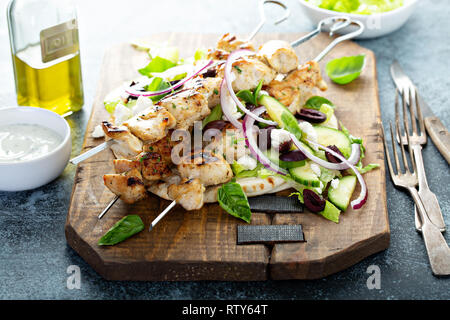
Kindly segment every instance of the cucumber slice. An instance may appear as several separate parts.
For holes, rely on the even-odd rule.
[[[297,161],[284,161],[279,159],[279,154],[277,160],[277,154],[274,152],[265,152],[266,156],[270,159],[269,160],[283,168],[294,168],[304,166],[306,162],[306,158],[305,160]]]
[[[273,121],[277,122],[280,127],[288,131],[296,136],[300,140],[302,136],[302,131],[299,126],[297,120],[291,112],[281,103],[274,98],[270,96],[266,95],[262,95],[259,99],[259,103],[265,107],[270,117]]]
[[[344,212],[347,209],[352,195],[355,189],[356,185],[357,178],[354,176],[346,176],[338,180],[339,184],[337,188],[330,187],[328,191],[328,197],[331,202]]]
[[[300,144],[309,152],[312,154],[315,154],[315,151],[308,145],[300,140],[299,139]],[[291,151],[294,150],[298,150],[297,146],[294,144],[293,143],[290,149]]]
[[[320,186],[320,182],[319,177],[315,174],[311,168],[311,163],[310,161],[306,161],[304,165],[300,167],[292,168],[288,169],[293,179],[299,183],[305,185],[305,186],[318,187]]]
[[[324,146],[336,145],[346,159],[351,155],[351,140],[341,131],[331,128],[323,126],[315,126],[314,129],[316,130],[318,137],[318,143]]]

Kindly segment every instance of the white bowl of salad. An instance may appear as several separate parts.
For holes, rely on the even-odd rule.
[[[418,1],[416,0],[298,0],[301,6],[312,23],[316,24],[321,20],[325,18],[340,15],[348,16],[352,18],[360,21],[364,24],[365,28],[364,32],[357,38],[362,39],[374,38],[383,36],[395,31],[405,24],[413,12]]]

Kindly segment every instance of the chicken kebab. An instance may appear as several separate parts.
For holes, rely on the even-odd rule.
[[[226,146],[233,146],[231,163],[248,161],[255,162],[249,155],[250,151],[246,148],[240,148],[242,152],[235,152],[239,145],[245,144],[242,131],[233,127],[230,122],[223,120],[212,121],[223,133],[222,143],[212,151],[194,150],[177,165],[172,162],[172,150],[178,142],[171,139],[172,132],[177,129],[190,131],[196,121],[203,121],[220,102],[225,64],[231,52],[244,49],[254,51],[253,45],[229,34],[224,34],[219,40],[215,49],[210,49],[205,56],[210,62],[198,61],[194,65],[204,65],[197,74],[171,93],[155,103],[134,88],[142,88],[142,84],[134,81],[127,91],[120,93],[123,104],[118,103],[110,120],[102,122],[102,128],[107,138],[117,141],[110,147],[117,159],[113,161],[115,173],[104,175],[104,184],[126,203],[133,203],[144,198],[147,190],[163,198],[175,200],[187,210],[201,209],[204,202],[217,202],[217,190],[220,186],[234,177],[229,158],[224,159],[223,155],[229,154]],[[293,114],[297,113],[308,99],[312,96],[314,87],[324,91],[327,87],[321,77],[318,62],[310,62],[298,68],[299,60],[293,48],[286,41],[272,40],[260,47],[256,54],[241,57],[233,63],[233,91],[255,90],[259,85],[267,92],[284,103]],[[255,191],[255,184],[250,184],[246,188],[248,197],[269,191],[277,192],[280,186],[288,187],[284,180],[273,176],[259,183]],[[237,119],[243,116],[234,105],[233,116]],[[137,101],[132,109],[124,106],[133,100]],[[230,138],[241,143],[230,143]]]

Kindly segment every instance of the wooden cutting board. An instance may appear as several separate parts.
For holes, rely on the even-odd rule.
[[[332,84],[324,74],[329,86],[328,91],[322,94],[335,103],[338,117],[349,129],[353,135],[363,137],[367,149],[365,163],[379,163],[382,167],[365,175],[369,192],[368,201],[362,209],[357,211],[349,210],[341,216],[339,225],[312,213],[272,215],[254,212],[251,224],[290,224],[299,223],[303,225],[306,243],[277,244],[271,247],[263,245],[236,245],[236,226],[244,223],[223,211],[217,204],[205,205],[201,210],[188,212],[177,206],[150,233],[146,230],[115,246],[101,247],[96,244],[99,238],[116,222],[125,215],[134,214],[140,215],[147,229],[151,221],[170,203],[153,196],[132,205],[127,205],[119,200],[101,221],[96,217],[114,196],[102,183],[103,174],[113,172],[111,151],[105,151],[78,165],[65,230],[68,244],[104,278],[112,280],[150,280],[155,281],[172,280],[220,280],[241,281],[275,279],[309,279],[320,278],[344,269],[375,253],[388,248],[390,236],[385,193],[385,171],[382,142],[380,136],[380,111],[377,90],[376,66],[374,53],[352,42],[344,42],[336,47],[321,63],[322,71],[328,60],[338,57],[360,54],[366,54],[366,66],[361,76],[350,84],[343,86]],[[137,69],[146,64],[146,54],[134,49],[128,44],[120,44],[106,51],[91,117],[87,127],[82,153],[103,142],[103,139],[92,139],[91,133],[95,126],[108,117],[102,102],[108,92],[138,75]],[[179,47],[183,57],[192,56],[196,48],[213,46],[220,35],[207,35],[174,33],[151,36],[150,41],[167,41]],[[296,49],[302,62],[314,58],[331,40],[325,35],[321,35]],[[255,41],[258,45],[270,39],[283,39],[289,41],[299,38],[300,34],[260,34]],[[360,192],[357,186],[356,195]]]

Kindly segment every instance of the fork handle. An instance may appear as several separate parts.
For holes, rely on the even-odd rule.
[[[442,123],[439,118],[434,116],[431,116],[424,119],[425,126],[429,135],[440,152],[450,165],[450,133]]]
[[[430,264],[433,274],[439,276],[450,275],[450,249],[440,231],[430,220],[420,198],[416,188],[410,186],[408,189],[417,207],[422,223],[422,234],[429,259]]]
[[[418,144],[414,144],[410,147],[412,147],[414,158],[416,164],[417,170],[419,189],[418,193],[424,207],[427,213],[430,220],[441,232],[445,231],[446,227],[438,200],[436,196],[430,189],[428,185],[422,155],[422,146]],[[421,231],[422,225],[421,220],[417,211],[417,206],[415,209],[415,222],[416,230]]]

